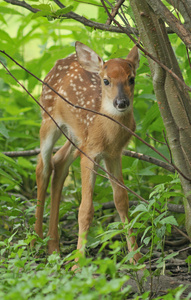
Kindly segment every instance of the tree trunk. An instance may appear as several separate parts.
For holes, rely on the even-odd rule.
[[[191,179],[191,100],[188,93],[169,73],[160,67],[157,63],[150,59],[149,60],[149,64],[152,76],[154,89],[159,107],[166,130],[174,162],[184,175]],[[173,70],[183,81],[183,78],[176,58],[172,48],[165,28],[164,22],[153,12],[152,8],[148,5],[146,0],[130,0],[131,5],[140,34],[141,39],[147,51],[157,58],[170,69]],[[186,220],[186,229],[189,236],[191,239],[191,181],[184,179],[180,174],[180,178],[185,196],[184,200]]]

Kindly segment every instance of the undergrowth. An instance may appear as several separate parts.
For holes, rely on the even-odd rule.
[[[70,251],[70,246],[69,248],[62,246],[61,249],[70,254],[56,253],[48,256],[46,251],[47,247],[48,237],[43,240],[35,236],[32,231],[34,219],[33,215],[34,211],[34,206],[29,206],[26,210],[18,209],[19,205],[28,205],[25,201],[13,196],[10,197],[9,208],[11,212],[6,221],[10,225],[12,221],[12,235],[6,237],[7,231],[4,231],[5,240],[1,239],[0,244],[1,249],[0,270],[1,275],[0,288],[0,299],[76,299],[161,299],[161,297],[156,297],[154,292],[151,288],[145,289],[144,281],[150,284],[154,276],[162,276],[165,272],[165,264],[167,260],[178,254],[176,253],[167,254],[164,250],[164,246],[165,236],[170,234],[172,226],[178,225],[175,217],[168,214],[167,207],[167,199],[171,196],[179,196],[179,181],[176,176],[172,176],[172,180],[170,184],[160,184],[151,192],[149,204],[141,203],[131,209],[131,224],[123,224],[117,221],[107,224],[105,222],[108,217],[108,213],[104,215],[97,209],[96,216],[87,244],[87,254],[85,258],[76,250]],[[140,238],[140,252],[143,246],[147,250],[137,265],[131,264],[130,261],[134,253],[128,253],[126,249],[126,243],[125,236],[129,226],[136,228],[137,233]],[[181,286],[174,290],[168,291],[168,294],[162,296],[162,299],[180,299],[185,287]],[[161,253],[160,257],[155,261],[156,268],[153,272],[151,268],[153,254],[156,249]],[[74,264],[74,258],[79,258],[78,265],[79,269],[74,273],[71,269]],[[30,243],[35,237],[37,241],[37,245],[31,249]],[[136,290],[132,290],[132,280],[137,287]],[[75,205],[75,201],[72,201],[73,209],[76,209]],[[67,221],[72,220],[70,214]]]

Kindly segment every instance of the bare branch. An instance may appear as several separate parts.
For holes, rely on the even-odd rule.
[[[116,4],[112,9],[111,15],[114,17],[117,15],[118,11],[121,6],[125,1],[126,0],[118,0]],[[112,21],[112,20],[109,16],[108,19],[106,23],[108,25],[110,25]]]
[[[132,151],[128,150],[123,150],[122,154],[125,156],[133,157],[134,158],[148,162],[163,168],[171,172],[172,173],[176,172],[175,171],[174,167],[160,160],[153,157]],[[33,150],[19,151],[13,151],[1,152],[5,155],[11,157],[20,157],[20,156],[24,157],[35,156],[39,154],[40,152],[40,148],[38,148]],[[53,149],[53,153],[57,152],[60,148],[61,147],[56,147]]]
[[[9,151],[1,152],[5,155],[9,157],[26,157],[35,156],[39,154],[40,152],[40,148],[37,148],[33,150],[19,151]],[[56,148],[54,148],[53,151],[53,153],[60,149],[60,147]]]
[[[125,33],[121,29],[115,26],[104,24],[89,20],[88,19],[73,12],[68,12],[67,14],[63,14],[61,17],[61,18],[72,19],[81,23],[84,25],[92,28],[101,30],[106,31],[120,33]],[[38,12],[39,10],[33,7],[24,1],[14,0],[4,0],[4,1],[13,5],[20,6],[34,13]],[[65,6],[60,4],[62,3],[61,2],[57,0],[53,2],[60,6],[58,7],[64,8]],[[132,33],[132,30],[130,26],[125,28],[127,32]],[[133,33],[134,31],[137,35],[138,33],[138,31],[137,30],[133,28]]]
[[[4,0],[4,1],[13,5],[20,6],[34,13],[37,13],[35,12],[40,11],[34,8],[30,5],[24,1],[14,0]]]
[[[124,150],[122,153],[123,155],[139,159],[140,160],[142,160],[153,164],[163,168],[167,170],[172,173],[175,173],[175,170],[173,166],[169,164],[168,164],[163,161],[147,155],[128,150]]]

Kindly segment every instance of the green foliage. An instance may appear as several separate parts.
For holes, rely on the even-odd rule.
[[[0,285],[0,299],[74,299],[126,299],[130,294],[127,272],[134,272],[140,269],[142,265],[134,266],[128,263],[133,254],[126,253],[126,246],[125,235],[129,226],[133,226],[142,237],[140,242],[149,249],[141,263],[151,259],[154,249],[160,249],[162,254],[157,263],[158,269],[163,269],[166,259],[170,257],[164,253],[164,244],[165,236],[170,234],[172,225],[182,224],[184,216],[172,216],[167,211],[167,205],[169,201],[177,204],[181,203],[182,197],[179,180],[165,170],[154,165],[128,157],[123,157],[123,170],[125,184],[146,199],[149,199],[149,204],[140,203],[137,207],[133,207],[131,211],[132,223],[128,225],[122,226],[121,222],[115,222],[108,225],[108,218],[114,218],[114,210],[101,211],[102,203],[112,201],[112,191],[107,179],[98,176],[95,187],[94,196],[95,217],[89,235],[87,246],[88,258],[80,257],[79,264],[82,270],[74,275],[70,268],[73,264],[72,259],[80,255],[74,251],[63,259],[56,254],[47,257],[45,250],[48,239],[43,240],[36,238],[38,243],[35,250],[31,250],[29,246],[30,242],[34,237],[33,232],[34,214],[36,194],[35,169],[37,160],[36,156],[12,158],[0,153],[0,196],[1,206],[0,217],[0,252],[1,256],[0,265],[1,278]],[[106,60],[115,57],[125,57],[134,44],[125,35],[93,30],[71,20],[63,20],[62,14],[71,11],[82,13],[93,20],[104,23],[107,17],[99,1],[91,0],[81,2],[67,0],[65,9],[58,9],[52,1],[29,1],[33,8],[40,9],[39,13],[33,14],[21,8],[16,8],[6,3],[1,3],[0,18],[0,49],[7,53],[32,73],[43,79],[53,66],[56,60],[65,57],[74,51],[74,42],[78,40],[88,45]],[[4,68],[0,65],[0,152],[31,150],[39,147],[39,131],[41,120],[40,109],[28,94],[7,73]],[[141,56],[140,66],[137,72],[134,105],[134,113],[137,125],[136,133],[155,147],[162,153],[169,157],[168,147],[160,142],[164,142],[163,132],[164,128],[153,90],[150,72],[146,58]],[[60,220],[69,212],[67,216],[67,221],[76,223],[68,228],[60,224],[60,232],[66,240],[71,237],[71,231],[76,235],[77,219],[77,208],[79,207],[81,187],[79,171],[79,160],[76,160],[70,170],[69,178],[63,190],[65,198],[60,207]],[[4,55],[0,53],[0,59],[33,96],[38,100],[41,92],[41,85],[34,77],[23,70]],[[185,76],[189,81],[190,75],[190,70],[179,39],[173,35],[171,40],[182,67],[185,71]],[[137,139],[133,138],[129,146],[131,150],[159,158],[157,154]],[[177,294],[176,300],[184,289],[181,287],[175,291],[169,292],[169,300]],[[49,196],[45,208],[45,221],[47,221],[49,214]],[[149,294],[146,292],[134,299],[149,299]],[[116,235],[120,235],[122,241],[114,240]],[[62,145],[65,141],[63,137],[57,144]],[[44,221],[44,230],[48,231],[48,225]],[[127,7],[127,14],[132,15],[131,9]],[[66,251],[66,246],[61,246],[62,252]],[[130,200],[135,200],[133,195],[129,194]],[[36,253],[39,257],[35,258]],[[157,210],[161,211],[160,215]]]

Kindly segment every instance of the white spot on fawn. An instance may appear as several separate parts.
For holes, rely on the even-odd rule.
[[[52,95],[45,95],[44,99],[46,100],[51,99],[52,99]]]

